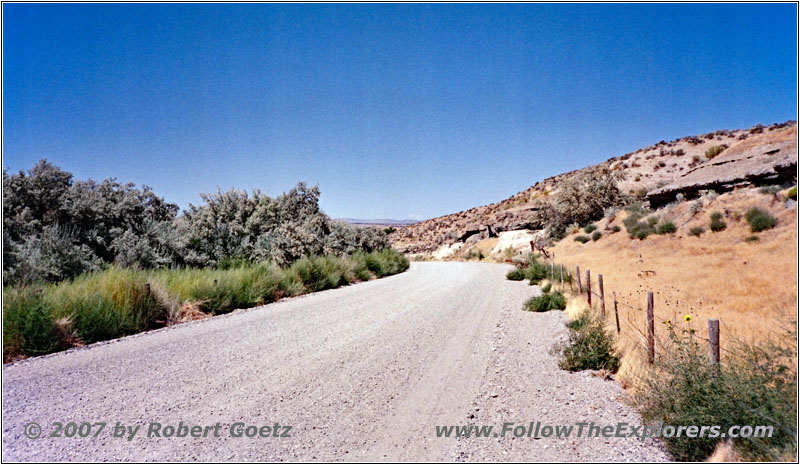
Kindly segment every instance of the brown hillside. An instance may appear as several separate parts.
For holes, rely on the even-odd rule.
[[[549,195],[557,190],[561,182],[590,169],[603,168],[624,172],[624,180],[620,182],[620,187],[624,192],[642,197],[648,192],[668,184],[708,161],[706,153],[711,147],[720,146],[726,148],[756,136],[780,132],[782,128],[793,127],[796,135],[796,122],[787,122],[766,127],[759,125],[750,129],[722,130],[698,136],[686,137],[669,142],[663,141],[624,155],[612,158],[600,164],[548,178],[500,202],[478,207],[425,221],[399,229],[391,237],[394,247],[403,252],[411,254],[430,254],[441,247],[462,242],[471,246],[505,231],[528,229],[537,229],[537,225],[530,223],[535,199]]]

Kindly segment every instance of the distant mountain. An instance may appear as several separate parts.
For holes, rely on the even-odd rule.
[[[372,226],[384,226],[403,227],[418,223],[418,220],[407,219],[403,220],[389,219],[366,219],[344,218],[337,218],[336,220],[355,225]]]

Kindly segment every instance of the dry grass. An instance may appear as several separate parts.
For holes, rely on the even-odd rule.
[[[641,363],[646,291],[654,291],[657,340],[668,337],[664,320],[680,321],[686,313],[693,317],[691,324],[705,338],[708,318],[719,318],[721,322],[721,344],[724,350],[734,337],[748,341],[762,341],[787,336],[787,329],[795,327],[797,304],[797,207],[786,208],[775,196],[759,194],[756,189],[746,189],[722,195],[713,201],[707,201],[702,212],[692,215],[686,202],[656,212],[658,216],[670,219],[680,228],[674,235],[653,235],[644,240],[630,239],[624,228],[619,233],[607,234],[597,242],[580,244],[568,237],[554,247],[557,262],[581,267],[582,275],[588,268],[593,274],[592,284],[596,292],[597,274],[603,274],[607,299],[607,310],[613,311],[610,294],[616,291],[619,301],[639,309],[620,304],[621,337],[618,344],[624,356],[619,379],[627,386],[633,380]],[[759,242],[745,242],[745,238],[751,235],[747,222],[740,217],[752,205],[765,208],[778,218],[778,227],[759,234]],[[692,226],[708,227],[709,214],[715,210],[724,213],[728,228],[718,233],[706,232],[700,237],[692,237],[687,233]],[[573,312],[586,303],[578,300],[567,309]],[[610,221],[605,219],[597,224],[602,231]],[[624,213],[619,213],[612,224],[620,223]]]

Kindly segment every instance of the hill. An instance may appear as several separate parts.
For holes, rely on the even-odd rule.
[[[758,125],[749,129],[723,130],[658,143],[608,160],[599,164],[548,178],[502,201],[431,219],[401,228],[391,235],[393,246],[402,252],[443,258],[456,252],[464,253],[467,249],[478,248],[481,254],[527,243],[540,225],[535,222],[536,200],[552,195],[563,182],[590,170],[605,169],[622,174],[623,179],[617,184],[623,192],[645,201],[648,193],[668,185],[684,176],[712,163],[714,154],[731,151],[737,146],[760,147],[768,141],[796,139],[796,122],[786,122],[768,126]],[[796,142],[794,148],[794,168],[789,167],[788,172],[796,169]],[[729,163],[722,169],[727,170],[735,166]],[[782,169],[782,176],[787,176],[787,169]],[[514,230],[516,234],[503,234]]]

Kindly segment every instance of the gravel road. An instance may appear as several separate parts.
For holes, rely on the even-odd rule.
[[[624,394],[616,383],[583,373],[560,372],[548,349],[565,335],[562,312],[538,314],[521,311],[522,301],[540,291],[538,287],[505,280],[505,265],[448,262],[444,263],[413,263],[409,271],[395,276],[287,300],[266,306],[3,366],[3,461],[97,461],[120,460],[151,461],[205,460],[230,461],[590,461],[658,461],[670,459],[658,442],[631,438],[514,438],[512,433],[499,437],[437,438],[436,425],[493,425],[498,432],[504,423],[565,425],[586,421],[600,425],[641,424],[638,414],[623,403]],[[176,426],[182,421],[186,426],[219,426],[217,438],[213,428],[202,429],[209,437],[146,437],[151,422]],[[107,422],[96,438],[97,426],[69,437],[51,437],[54,422]],[[248,426],[270,426],[269,437],[230,437],[230,427],[239,421]],[[112,436],[117,421],[123,426],[141,425],[133,439]],[[31,440],[23,434],[30,421],[42,425],[42,437]]]

